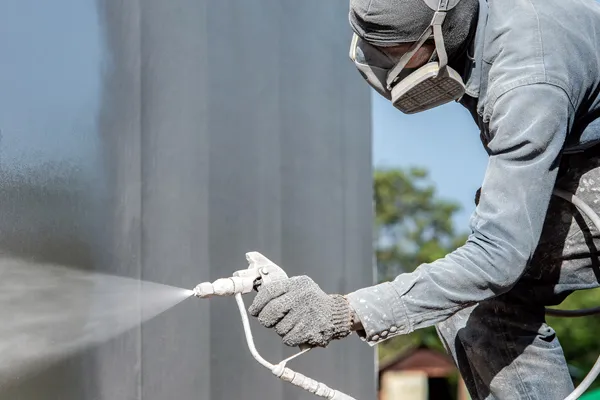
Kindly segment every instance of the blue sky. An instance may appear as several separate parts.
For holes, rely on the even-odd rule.
[[[373,111],[373,163],[375,167],[401,167],[418,166],[427,168],[430,172],[431,180],[435,185],[441,197],[459,202],[463,209],[456,216],[455,220],[458,229],[468,231],[468,220],[474,209],[474,194],[480,186],[484,176],[487,160],[487,156],[480,142],[478,129],[468,111],[455,102],[422,113],[407,115],[395,109],[389,101],[373,91],[372,97]]]

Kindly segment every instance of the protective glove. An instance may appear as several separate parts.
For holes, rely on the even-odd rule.
[[[300,276],[270,283],[259,287],[258,293],[248,311],[252,316],[257,317],[260,323],[267,328],[274,328],[277,334],[281,336],[284,344],[293,347],[305,344],[312,346],[324,347],[328,345],[331,340],[343,338],[351,334],[353,321],[353,313],[346,299],[340,295],[329,295],[323,292],[317,284],[310,278],[306,276]]]

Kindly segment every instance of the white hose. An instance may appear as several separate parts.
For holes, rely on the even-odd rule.
[[[275,367],[263,358],[258,352],[255,346],[253,339],[252,333],[250,327],[248,318],[244,304],[240,293],[236,293],[235,297],[241,316],[246,339],[248,347],[253,357],[262,365],[271,370]]]
[[[357,400],[339,391],[330,388],[324,384],[285,367],[286,362],[310,349],[303,350],[298,354],[285,360],[278,364],[274,365],[265,360],[258,352],[255,346],[247,314],[245,305],[243,301],[241,293],[236,293],[235,297],[240,313],[248,347],[253,357],[262,365],[271,370],[273,374],[282,379],[316,395],[331,400]]]
[[[573,400],[577,399],[588,389],[598,376],[600,373],[600,357],[598,357],[597,361],[581,383],[565,400]]]

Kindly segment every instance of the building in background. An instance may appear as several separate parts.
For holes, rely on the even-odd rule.
[[[379,367],[379,400],[470,400],[469,396],[465,386],[451,358],[445,353],[423,346],[408,349]]]
[[[346,2],[319,2],[168,0],[29,0],[3,2],[0,6],[0,77],[2,81],[0,93],[0,250],[28,258],[190,288],[198,282],[217,279],[247,266],[243,253],[254,250],[262,252],[293,275],[308,274],[327,291],[342,293],[373,284],[370,92],[347,58],[350,39]],[[254,361],[247,349],[233,298],[213,301],[188,301],[125,334],[0,391],[1,399],[122,400],[279,400],[314,399],[311,395],[278,380]],[[376,398],[375,351],[354,337],[294,360],[289,366],[363,400]],[[254,325],[257,347],[269,361],[280,361],[289,353],[274,333]]]

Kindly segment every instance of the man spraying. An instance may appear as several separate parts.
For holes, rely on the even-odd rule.
[[[365,80],[403,113],[423,111],[456,100],[470,111],[481,132],[480,138],[490,158],[470,224],[471,234],[465,244],[438,261],[418,266],[414,272],[401,274],[393,281],[364,288],[343,296],[326,294],[307,276],[294,277],[262,286],[249,310],[265,327],[274,328],[288,346],[327,346],[330,341],[347,337],[354,331],[371,346],[394,336],[435,325],[439,336],[462,374],[472,399],[563,399],[574,389],[562,349],[553,329],[545,321],[545,306],[560,304],[571,292],[600,286],[600,233],[571,203],[552,194],[556,188],[576,195],[598,213],[600,207],[600,139],[600,4],[594,0],[351,0],[349,18],[354,33],[349,55]]]

